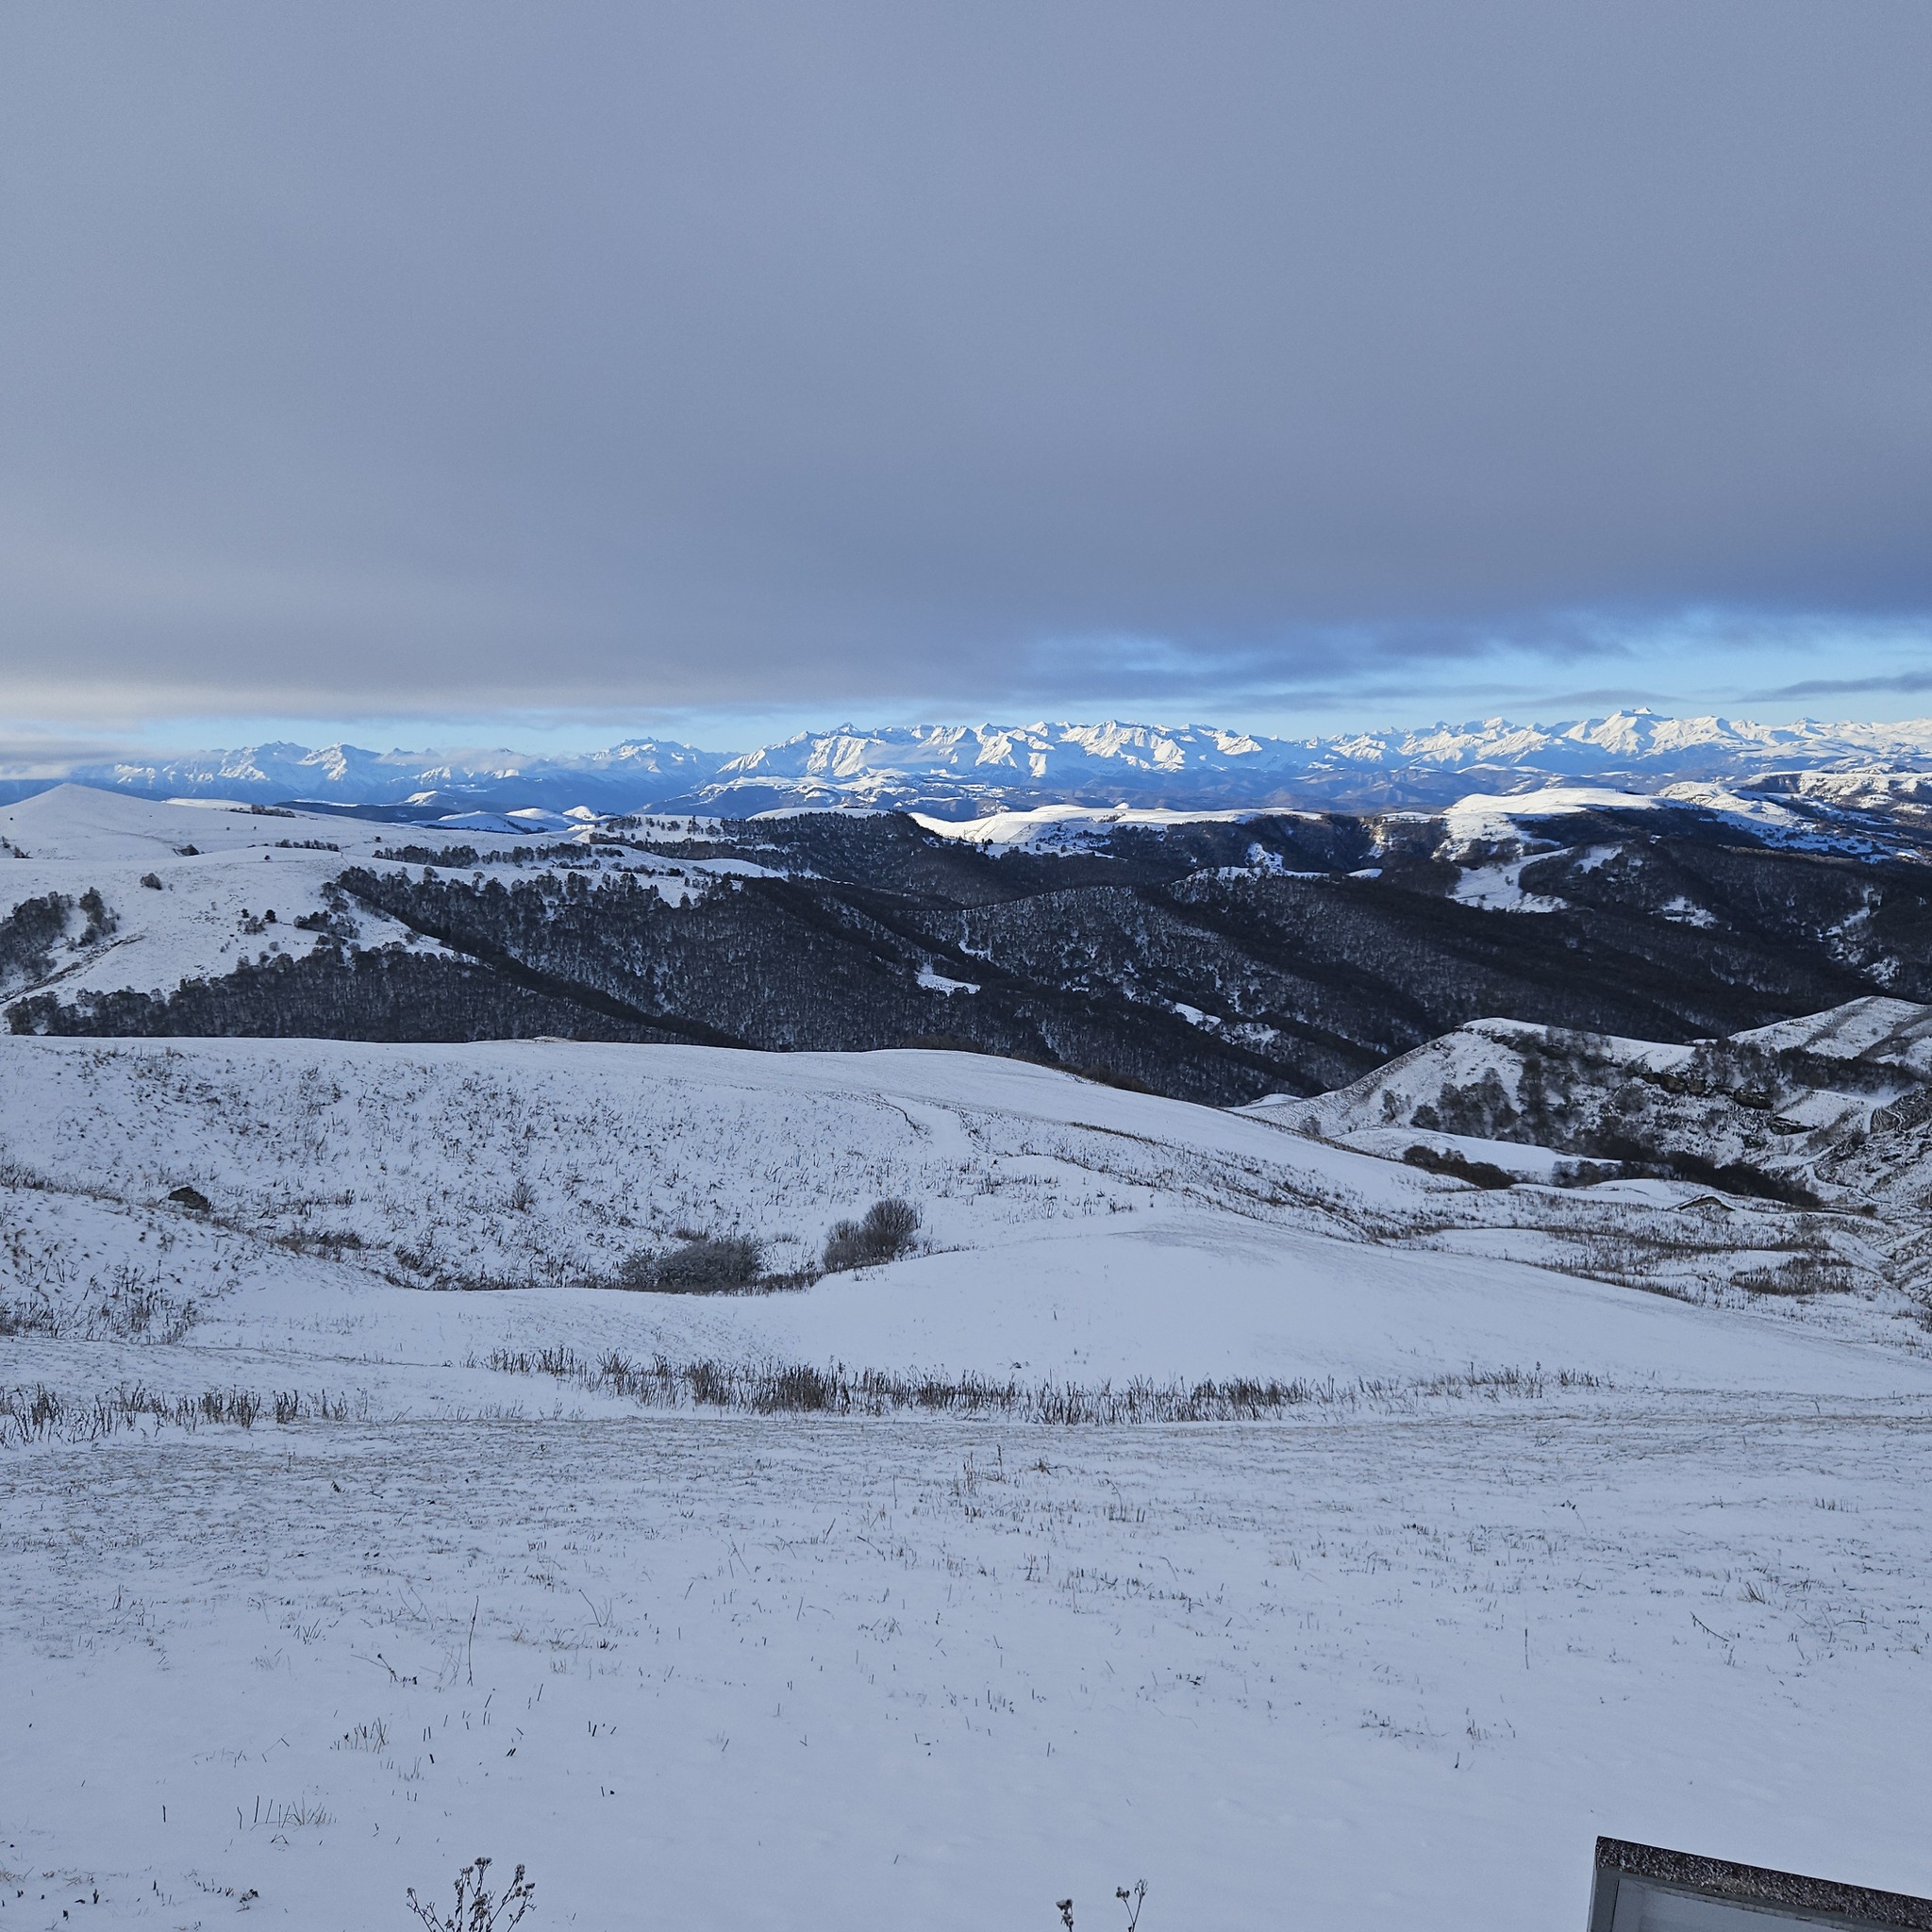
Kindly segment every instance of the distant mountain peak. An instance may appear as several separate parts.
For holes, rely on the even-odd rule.
[[[1743,788],[1810,774],[1932,773],[1932,722],[1765,724],[1709,714],[1674,718],[1640,705],[1595,717],[1525,725],[1502,717],[1290,739],[1199,723],[1170,726],[1123,719],[865,726],[848,721],[733,755],[643,734],[593,753],[541,757],[508,749],[377,752],[341,741],[318,749],[286,742],[75,766],[67,775],[77,782],[148,797],[226,797],[264,805],[298,798],[342,807],[435,812],[590,809],[616,813],[667,810],[744,816],[770,809],[837,807],[917,810],[957,820],[1059,803],[1129,808],[1238,809],[1274,806],[1349,810],[1442,807],[1469,791],[1505,791],[1600,783],[1644,792],[1689,781]],[[3,795],[20,797],[50,781],[14,780]]]

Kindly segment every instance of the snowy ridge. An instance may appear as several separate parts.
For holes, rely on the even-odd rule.
[[[439,755],[392,750],[385,754],[341,743],[318,749],[284,742],[143,762],[77,764],[61,774],[73,782],[152,797],[202,796],[253,803],[375,804],[433,806],[480,796],[509,809],[524,806],[562,809],[589,802],[603,809],[641,808],[650,799],[708,778],[723,758],[681,745],[638,739],[597,753],[561,759],[542,758],[503,749]]]
[[[479,810],[708,811],[738,817],[780,807],[916,809],[959,820],[1046,803],[1212,809],[1294,804],[1349,808],[1441,806],[1462,792],[1597,784],[1651,792],[1679,782],[1751,786],[1767,779],[1798,784],[1807,773],[1861,797],[1877,790],[1918,796],[1915,781],[1932,775],[1932,722],[1763,724],[1711,716],[1674,720],[1641,709],[1541,726],[1500,719],[1286,740],[1198,724],[1174,728],[1129,723],[931,725],[810,732],[735,756],[647,738],[587,755],[543,758],[503,749],[443,755],[283,743],[148,761],[74,765],[58,776],[146,796],[221,796],[252,803],[299,802],[441,813]],[[51,781],[25,769],[8,782],[17,793]]]
[[[933,835],[996,853],[1005,851],[1064,852],[1090,850],[1103,844],[1115,830],[1168,830],[1184,825],[1215,824],[1237,824],[1259,815],[1254,810],[1188,811],[1132,807],[1094,808],[1073,805],[1046,805],[1026,809],[1000,812],[971,820],[950,820],[916,812],[910,815]]]
[[[1414,848],[1419,837],[1433,858],[1458,866],[1478,867],[1546,854],[1576,842],[1576,828],[1562,822],[1596,817],[1622,830],[1632,813],[1657,821],[1660,831],[1672,808],[1774,846],[1853,856],[1913,857],[1924,830],[1909,778],[1895,786],[1875,786],[1867,773],[1840,790],[1819,785],[1779,795],[1739,791],[1705,782],[1677,782],[1648,791],[1607,787],[1554,784],[1506,792],[1475,792],[1456,796],[1440,808],[1370,813],[1368,822],[1380,848]],[[1234,824],[1259,818],[1314,817],[1279,807],[1189,810],[1152,807],[1049,804],[958,820],[914,811],[914,820],[934,835],[991,851],[1071,852],[1103,848],[1118,831],[1169,831],[1188,825]],[[1457,893],[1482,904],[1480,894]]]
[[[1885,1275],[1932,1309],[1932,1226],[1923,1193],[1932,1143],[1932,1007],[1875,996],[1722,1039],[1671,1045],[1491,1019],[1474,1023],[1400,1058],[1350,1088],[1306,1102],[1264,1101],[1252,1111],[1295,1124],[1329,1141],[1396,1158],[1475,1160],[1541,1181],[1557,1176],[1644,1194],[1687,1186],[1720,1191],[1727,1214],[1746,1196],[1866,1214]],[[1790,1265],[1790,1293],[1849,1287],[1849,1277],[1824,1270],[1807,1290],[1807,1266]]]
[[[1507,793],[1473,793],[1456,799],[1436,811],[1383,813],[1378,821],[1386,833],[1410,824],[1441,828],[1435,856],[1455,863],[1520,856],[1575,842],[1575,827],[1560,822],[1595,817],[1620,828],[1632,813],[1649,819],[1659,833],[1668,830],[1674,807],[1680,819],[1695,815],[1771,846],[1857,857],[1911,857],[1925,829],[1925,820],[1908,792],[1864,783],[1842,791],[1791,788],[1779,793],[1742,791],[1706,782],[1674,782],[1650,791],[1558,784]]]
[[[110,913],[108,930],[66,935],[39,964],[11,969],[0,958],[0,999],[57,990],[62,998],[125,990],[160,993],[192,978],[214,978],[243,963],[301,957],[332,941],[439,954],[439,944],[368,908],[347,906],[332,881],[354,863],[386,874],[408,869],[389,853],[412,828],[208,800],[154,801],[65,784],[0,810],[0,926],[27,900],[53,893],[75,903],[89,891],[101,894]],[[597,821],[584,813],[473,814],[435,829],[457,834],[480,856],[519,858],[540,831],[568,854],[575,868],[596,875],[624,874],[678,903],[749,867],[742,861],[592,851]]]
[[[966,821],[784,808],[752,820],[535,811],[448,814],[424,826],[211,800],[153,801],[68,785],[0,810],[0,1008],[15,1030],[58,1033],[681,1039],[789,1050],[959,1043],[1129,1076],[1168,1093],[1227,1103],[1339,1086],[1474,1012],[1506,1011],[1666,1039],[1745,1026],[1868,991],[1932,998],[1923,947],[1929,830],[1903,805],[1882,813],[1786,793],[1644,794],[1577,786],[1465,797],[1448,809],[1359,815],[1055,805]],[[1519,928],[1484,935],[1437,918],[1444,898],[1467,917]],[[1625,964],[1634,942],[1657,963],[1633,981]],[[1409,976],[1421,971],[1430,1003],[1419,1012]]]

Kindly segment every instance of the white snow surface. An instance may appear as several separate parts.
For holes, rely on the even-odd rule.
[[[1117,1925],[1116,1887],[1148,1882],[1142,1926],[1269,1926],[1289,1912],[1329,1925],[1536,1928],[1582,1921],[1598,1831],[1923,1892],[1932,1887],[1921,1797],[1932,1770],[1923,1552],[1932,1526],[1932,1463],[1922,1408],[1725,1398],[1251,1428],[1070,1432],[947,1423],[479,1422],[225,1431],[42,1452],[2,1463],[8,1750],[0,1759],[11,1924],[406,1925],[406,1888],[446,1901],[453,1872],[481,1851],[537,1880],[536,1925],[1052,1927],[1070,1894],[1080,1924]]]
[[[1522,821],[1561,816],[1601,808],[1641,809],[1655,806],[1650,794],[1598,787],[1554,786],[1515,794],[1471,793],[1438,814],[1443,824],[1446,841],[1453,849],[1482,843],[1505,845],[1522,837]]]
[[[1168,829],[1180,824],[1202,823],[1240,824],[1260,815],[1255,810],[1187,811],[1120,805],[1105,808],[1056,803],[1022,810],[1003,811],[966,821],[953,821],[915,812],[910,814],[924,828],[941,837],[984,847],[994,853],[1011,850],[1078,850],[1100,842],[1117,828]]]
[[[1685,1189],[1641,1199],[1524,1187],[1498,1195],[1294,1131],[1292,1109],[1226,1114],[967,1054],[787,1056],[555,1042],[392,1047],[321,1041],[84,1041],[0,1036],[0,1306],[48,1311],[39,1331],[0,1336],[0,1387],[58,1394],[304,1391],[304,1416],[0,1446],[0,1836],[5,1924],[399,1926],[477,1853],[530,1869],[544,1925],[1049,1927],[1118,1924],[1114,1888],[1147,1879],[1141,1931],[1278,1923],[1534,1928],[1581,1920],[1599,1830],[1919,1892],[1932,1888],[1920,1796],[1932,1765],[1924,1551],[1932,1527],[1932,1357],[1882,1298],[1840,1295],[1826,1308],[1700,1306],[1567,1272],[1607,1226],[1686,1228]],[[1067,1427],[983,1416],[818,1417],[648,1407],[584,1377],[492,1370],[491,1352],[547,1349],[1079,1385],[1301,1377],[1310,1397],[1272,1422]],[[906,1259],[773,1295],[676,1296],[594,1287],[628,1250],[693,1230],[759,1235],[788,1266],[882,1194],[920,1203],[924,1248]],[[105,1313],[129,1284],[200,1316],[173,1341],[135,1339]],[[1776,1243],[1782,1209],[1757,1204],[1711,1239]]]

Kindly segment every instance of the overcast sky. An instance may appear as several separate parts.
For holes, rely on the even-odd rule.
[[[0,739],[395,730],[414,740],[672,724],[710,742],[777,721],[1114,713],[1281,725],[1602,710],[1625,700],[1784,716],[1932,713],[1932,8],[1925,0],[1250,5],[501,5],[22,4],[0,13]]]

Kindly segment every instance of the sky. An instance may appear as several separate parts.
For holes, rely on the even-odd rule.
[[[0,756],[291,739],[581,747],[645,730],[730,747],[809,724],[1109,715],[1301,732],[1482,716],[1577,717],[1634,704],[1774,719],[1932,714],[1932,10],[1922,0],[1248,4],[525,5],[336,0],[327,8],[28,1],[0,19]]]

